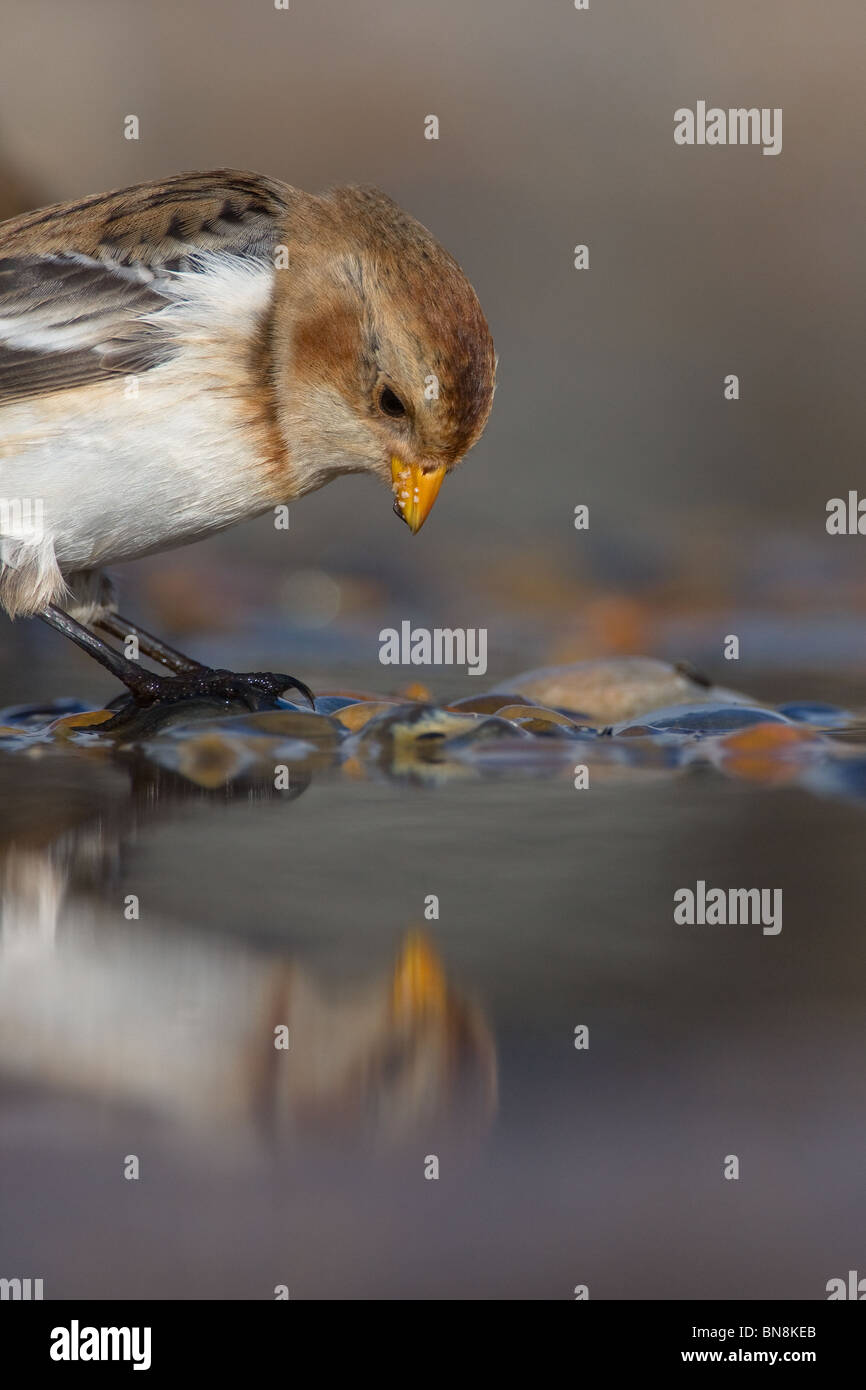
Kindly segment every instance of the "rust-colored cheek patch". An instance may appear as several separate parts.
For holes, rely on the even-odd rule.
[[[294,351],[294,366],[297,376],[302,379],[330,381],[346,390],[357,380],[360,351],[360,328],[357,316],[347,306],[326,306],[301,319],[295,332]]]

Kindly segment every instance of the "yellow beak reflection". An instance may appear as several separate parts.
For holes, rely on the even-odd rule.
[[[391,995],[392,1013],[407,1020],[429,1014],[445,1015],[447,1000],[447,987],[445,974],[435,950],[424,935],[416,930],[408,935],[394,969]]]
[[[408,463],[394,455],[391,461],[392,484],[395,497],[394,510],[406,523],[414,534],[421,528],[434,504],[446,472],[445,465],[425,472],[418,464]]]

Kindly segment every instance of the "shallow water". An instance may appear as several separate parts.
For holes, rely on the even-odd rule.
[[[414,753],[404,740],[367,754],[266,739],[262,765],[226,763],[215,751],[228,727],[223,720],[120,747],[94,732],[42,736],[47,713],[0,751],[0,850],[2,854],[3,1266],[44,1280],[46,1296],[266,1297],[284,1283],[293,1297],[570,1297],[580,1283],[595,1297],[823,1297],[825,1282],[862,1262],[864,880],[860,728],[804,736],[803,747],[724,745],[725,731],[615,735],[569,742],[525,738]],[[676,925],[673,893],[697,884],[782,889],[783,927]],[[273,788],[274,747],[292,764],[289,790]],[[724,1180],[727,1155],[739,1156],[740,1180]],[[589,788],[574,788],[576,763],[588,764]],[[289,1026],[289,1050],[274,1048],[274,1028]],[[138,1181],[123,1177],[130,1155],[140,1162]],[[588,1048],[574,1047],[578,1026],[588,1027]]]

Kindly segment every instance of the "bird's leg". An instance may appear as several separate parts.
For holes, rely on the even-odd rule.
[[[186,669],[171,676],[158,675],[129,660],[55,605],[48,605],[39,615],[44,621],[69,638],[118,678],[130,691],[133,704],[139,708],[155,704],[172,704],[196,698],[217,701],[227,705],[240,704],[251,710],[274,708],[277,697],[290,688],[299,691],[314,708],[314,696],[307,686],[290,675],[270,672],[236,673],[228,670],[211,668],[195,662],[152,639],[163,655],[186,663]],[[137,630],[117,619],[124,636]]]
[[[132,622],[115,613],[107,612],[98,618],[95,625],[112,635],[122,640],[132,636],[137,639],[140,651],[176,674],[188,674],[207,669],[204,664],[186,656]]]
[[[153,684],[161,679],[139,665],[129,660],[55,605],[49,604],[39,615],[45,622],[70,639],[118,678],[137,698],[144,700],[156,698]]]

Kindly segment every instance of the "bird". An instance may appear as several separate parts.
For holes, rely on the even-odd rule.
[[[497,363],[492,336],[477,296],[461,267],[424,226],[374,186],[348,185],[313,195],[262,174],[222,169],[181,174],[40,209],[0,223],[0,605],[11,618],[37,616],[74,641],[122,681],[136,706],[199,696],[265,708],[289,687],[314,700],[306,684],[277,672],[240,673],[204,666],[120,615],[107,566],[193,542],[308,494],[345,474],[370,474],[392,490],[394,511],[415,534],[425,522],[443,481],[481,436],[492,407]],[[159,674],[130,659],[100,635],[138,639],[139,650],[171,674]]]

